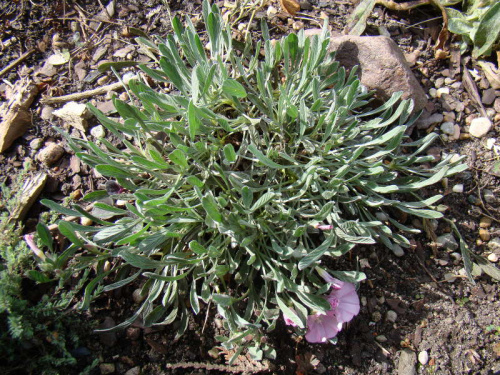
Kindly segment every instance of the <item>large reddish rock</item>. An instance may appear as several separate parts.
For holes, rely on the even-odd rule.
[[[393,93],[400,91],[404,91],[403,98],[406,99],[410,98],[414,100],[415,106],[415,110],[423,109],[427,103],[427,99],[424,91],[410,69],[403,54],[394,41],[387,37],[383,36],[352,36],[348,35],[340,37],[332,37],[330,44],[330,51],[336,51],[336,60],[349,71],[356,65],[359,65],[358,74],[362,84],[370,90],[374,90],[378,99],[384,101],[390,98]]]

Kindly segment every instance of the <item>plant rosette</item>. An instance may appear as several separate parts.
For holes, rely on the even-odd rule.
[[[451,162],[449,156],[438,163],[424,152],[438,136],[433,133],[413,142],[404,132],[418,117],[412,115],[413,103],[397,94],[380,107],[373,107],[368,93],[352,70],[348,75],[328,51],[329,37],[326,26],[320,36],[306,37],[302,31],[272,42],[265,22],[262,26],[262,40],[254,46],[248,38],[244,43],[233,40],[230,28],[223,22],[219,9],[205,1],[202,8],[209,42],[204,44],[188,18],[184,27],[178,19],[172,20],[174,34],[156,42],[140,36],[136,41],[155,63],[139,65],[140,74],[125,85],[131,101],[113,100],[120,118],[109,118],[89,103],[89,108],[114,139],[113,143],[104,138],[94,142],[73,138],[61,130],[80,159],[117,184],[117,188],[91,192],[83,198],[95,204],[91,213],[76,205],[70,208],[45,200],[46,206],[65,215],[90,217],[96,225],[84,226],[60,220],[59,230],[84,252],[74,266],[81,269],[94,264],[95,278],[87,286],[82,307],[87,309],[95,296],[141,279],[144,299],[134,315],[113,329],[123,328],[140,317],[145,326],[163,325],[178,321],[178,336],[186,330],[190,314],[216,314],[222,315],[228,336],[218,336],[226,348],[250,346],[256,358],[264,352],[257,348],[264,331],[275,328],[281,314],[311,341],[326,341],[359,311],[359,307],[346,308],[358,298],[353,285],[365,278],[362,272],[324,268],[319,277],[315,269],[325,258],[331,264],[357,246],[380,243],[393,250],[410,246],[408,237],[420,231],[396,220],[398,212],[426,219],[442,218],[435,206],[442,195],[424,196],[428,187],[467,168],[460,161]],[[329,329],[320,333],[322,321]],[[125,206],[114,204],[119,198]]]

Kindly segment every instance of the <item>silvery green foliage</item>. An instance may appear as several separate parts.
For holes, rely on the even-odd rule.
[[[347,75],[327,50],[329,37],[325,27],[321,35],[310,38],[292,34],[273,44],[263,24],[263,41],[253,47],[251,42],[235,44],[216,7],[204,3],[203,12],[209,43],[204,45],[188,17],[184,28],[176,18],[173,22],[175,32],[157,45],[144,37],[136,40],[158,64],[140,66],[142,74],[128,85],[132,101],[113,100],[122,121],[112,120],[89,104],[96,117],[121,143],[116,147],[104,138],[96,143],[72,138],[69,142],[79,157],[103,175],[117,181],[126,191],[95,191],[85,198],[96,201],[94,216],[80,208],[66,209],[46,201],[47,205],[66,214],[91,217],[98,225],[87,227],[61,221],[61,231],[75,243],[93,250],[79,261],[82,268],[86,262],[97,262],[97,278],[87,289],[83,307],[88,307],[95,288],[107,277],[114,277],[115,281],[96,290],[110,291],[140,278],[146,280],[142,291],[146,297],[136,314],[118,327],[125,326],[141,315],[146,326],[180,321],[179,336],[187,327],[189,313],[199,314],[203,306],[216,306],[231,336],[219,339],[229,348],[274,327],[281,312],[304,329],[308,313],[331,308],[322,295],[329,287],[315,275],[314,268],[325,257],[339,258],[358,244],[382,243],[390,248],[410,246],[406,234],[419,232],[393,219],[395,213],[402,212],[425,218],[440,218],[442,214],[431,208],[442,197],[438,195],[422,199],[419,195],[422,189],[466,168],[447,159],[432,167],[433,158],[422,154],[437,136],[433,133],[417,141],[410,141],[404,132],[416,118],[410,116],[414,105],[397,94],[379,108],[369,108],[369,96],[354,73]],[[361,272],[328,270],[333,276],[353,282],[363,279]],[[334,230],[321,232],[313,229],[318,224],[332,225]],[[109,198],[128,200],[125,208],[116,207]],[[109,271],[103,265],[108,259],[113,265]],[[258,358],[263,353],[254,348],[252,353]],[[203,314],[213,315],[213,311],[204,309]]]

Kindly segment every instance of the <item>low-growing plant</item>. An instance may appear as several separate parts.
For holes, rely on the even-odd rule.
[[[8,187],[5,183],[1,185],[0,208],[0,349],[1,356],[0,371],[3,374],[32,374],[54,374],[74,372],[77,361],[71,350],[79,348],[79,333],[86,328],[77,315],[68,313],[73,297],[80,290],[78,286],[69,291],[64,289],[64,281],[53,274],[47,274],[34,269],[37,265],[33,260],[32,252],[21,234],[23,227],[13,219],[11,214],[18,202],[22,183],[30,166],[26,165],[22,171]],[[30,245],[37,247],[31,235],[27,235]],[[44,267],[45,262],[37,255],[38,265]],[[56,283],[41,285],[34,282],[56,281]],[[46,255],[37,249],[38,255]]]
[[[45,200],[47,207],[66,215],[90,217],[96,224],[89,227],[60,220],[59,231],[86,252],[77,258],[79,266],[95,263],[95,279],[87,286],[82,307],[86,308],[98,293],[119,288],[142,277],[144,299],[136,313],[114,329],[125,327],[141,316],[145,326],[169,324],[178,320],[178,336],[187,329],[189,314],[214,313],[208,306],[215,306],[230,334],[219,338],[227,349],[247,343],[256,359],[265,354],[258,347],[263,331],[275,328],[280,313],[303,334],[321,314],[327,315],[344,299],[354,301],[352,284],[365,278],[361,272],[326,268],[321,260],[341,258],[359,244],[370,245],[378,242],[397,252],[410,245],[407,235],[419,232],[396,218],[402,213],[432,220],[443,216],[434,207],[442,195],[425,197],[425,188],[466,168],[459,161],[452,163],[448,156],[435,165],[434,158],[423,153],[438,135],[432,133],[416,141],[410,140],[405,131],[416,119],[412,102],[396,94],[379,108],[370,106],[370,94],[361,86],[354,70],[347,74],[328,50],[329,38],[326,26],[321,35],[307,38],[303,33],[289,35],[274,44],[264,23],[262,27],[262,40],[254,46],[248,38],[243,44],[234,41],[216,6],[202,3],[208,41],[204,43],[187,17],[185,26],[177,19],[172,20],[174,34],[156,44],[144,37],[136,40],[155,63],[139,65],[141,72],[125,85],[131,101],[113,100],[120,118],[109,118],[89,103],[90,109],[115,140],[101,139],[95,142],[72,138],[61,129],[79,158],[110,180],[106,189],[89,193],[83,199],[95,203],[91,213],[78,206],[67,208]],[[315,330],[310,336],[325,342]],[[352,318],[353,311],[341,321]],[[326,297],[331,285],[334,290]]]

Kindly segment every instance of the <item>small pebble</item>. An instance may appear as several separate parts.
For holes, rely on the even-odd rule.
[[[129,83],[131,79],[136,79],[139,77],[133,72],[126,72],[122,77],[123,82],[126,84],[128,84]]]
[[[141,367],[140,366],[136,366],[130,369],[126,372],[125,371],[125,375],[140,375],[141,371]]]
[[[39,150],[43,145],[43,139],[41,138],[36,138],[32,140],[29,145],[32,150]]]
[[[459,161],[461,157],[461,155],[457,153],[453,153],[455,154],[452,154],[450,159],[450,163],[454,163]]]
[[[488,118],[484,117],[480,117],[472,120],[470,125],[469,132],[472,136],[479,138],[480,138],[487,134],[490,130],[492,126],[491,122]]]
[[[462,88],[462,82],[460,81],[456,81],[458,82],[454,82],[451,86],[453,89],[458,90]]]
[[[48,121],[52,119],[53,115],[54,108],[49,106],[44,106],[41,111],[40,116],[42,119]]]
[[[437,237],[437,243],[438,247],[445,248],[453,251],[458,249],[459,246],[453,235],[450,233],[448,233]]]
[[[493,88],[489,88],[491,89],[484,90],[483,93],[481,100],[483,104],[488,105],[492,105],[496,98],[495,89]]]
[[[450,90],[449,87],[441,87],[436,91],[436,95],[438,99],[439,98],[444,94],[448,95],[450,94]]]
[[[440,128],[442,132],[449,135],[453,135],[455,133],[454,124],[451,122],[445,122],[441,124]]]
[[[126,337],[131,340],[135,341],[136,340],[140,337],[141,329],[137,327],[128,327],[126,331]]]
[[[492,150],[495,144],[496,140],[495,138],[488,138],[486,141],[485,145],[486,149],[491,150]]]
[[[402,247],[396,244],[395,243],[391,249],[393,252],[397,257],[401,257],[404,256],[405,253]]]
[[[445,273],[444,276],[444,280],[449,283],[453,283],[455,281],[456,277],[456,275],[452,273]]]
[[[460,261],[462,259],[462,255],[461,254],[457,252],[454,252],[450,254],[451,259],[452,258],[456,261]]]
[[[437,89],[441,88],[444,84],[444,79],[443,77],[439,77],[438,80],[437,78],[434,84],[435,88]]]
[[[490,251],[500,251],[500,239],[499,237],[495,237],[488,242],[488,247]]]
[[[304,23],[301,21],[295,21],[292,25],[293,29],[296,31],[298,31],[304,28]]]
[[[376,312],[373,312],[371,316],[372,320],[372,321],[377,322],[379,322],[382,318],[382,316],[380,312],[378,311],[374,311]]]
[[[397,313],[395,311],[391,310],[388,310],[386,314],[386,320],[393,323],[397,320]]]
[[[81,217],[80,220],[80,224],[84,226],[91,226],[93,222],[92,219],[91,219],[87,217]]]
[[[146,296],[141,294],[141,288],[137,288],[139,289],[135,289],[132,295],[132,297],[135,303],[141,303],[146,297]]]
[[[379,342],[387,342],[387,337],[384,335],[377,335],[375,339]]]
[[[437,90],[434,88],[430,88],[429,90],[429,94],[432,98],[436,98],[437,96]]]
[[[418,355],[418,360],[422,365],[426,365],[427,364],[429,359],[429,355],[428,355],[427,351],[421,351]]]
[[[367,304],[367,298],[364,296],[362,296],[360,301],[362,306],[366,306]]]
[[[495,117],[496,113],[496,111],[492,108],[487,108],[486,110],[486,114],[489,119],[490,117],[490,119]]]
[[[453,186],[452,191],[456,193],[463,193],[464,189],[464,185],[462,184],[457,184]]]
[[[488,230],[483,228],[480,228],[479,231],[479,237],[480,237],[482,241],[489,241],[491,237],[491,236]]]
[[[48,166],[50,166],[57,162],[62,156],[64,154],[64,150],[62,147],[55,143],[50,143],[38,153],[37,157],[39,161]]]
[[[488,255],[487,259],[491,262],[495,263],[498,262],[498,256],[494,253],[490,253],[492,254]]]
[[[492,222],[492,220],[488,217],[482,217],[479,224],[480,228],[489,228],[491,226]]]
[[[106,134],[105,131],[104,127],[101,125],[97,125],[90,130],[90,134],[96,138],[100,139],[105,137]]]
[[[105,375],[114,373],[115,371],[115,364],[111,363],[103,363],[99,365],[101,375]]]
[[[443,112],[443,120],[446,122],[454,122],[456,118],[455,112]]]
[[[487,203],[494,203],[495,199],[495,195],[492,191],[488,189],[484,189],[483,191],[483,195],[484,199]]]
[[[448,86],[452,84],[455,81],[449,77],[446,77],[444,81],[444,84]]]

